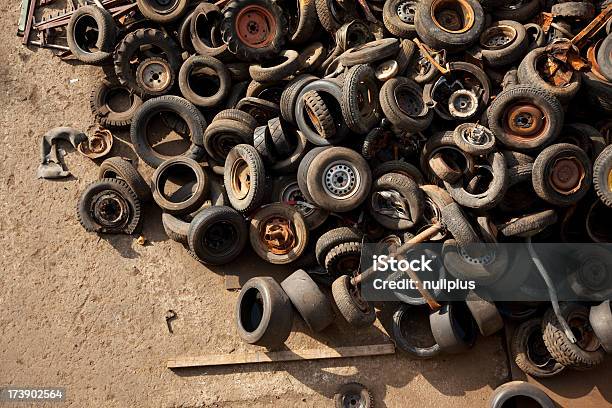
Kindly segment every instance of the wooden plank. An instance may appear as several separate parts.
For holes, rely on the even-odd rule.
[[[250,352],[212,355],[195,357],[183,357],[167,360],[167,368],[203,367],[210,366],[218,366],[240,364],[262,363],[286,361],[292,361],[324,359],[339,358],[393,354],[395,350],[394,344],[390,343],[386,344],[371,345],[322,349],[290,350],[284,351],[258,352]]]

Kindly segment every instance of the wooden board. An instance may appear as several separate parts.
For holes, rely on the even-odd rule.
[[[336,348],[296,350],[261,352],[221,354],[195,357],[183,357],[167,360],[167,368],[179,368],[229,365],[289,361],[310,360],[367,356],[392,354],[396,351],[393,343],[372,345],[349,347],[342,347]]]

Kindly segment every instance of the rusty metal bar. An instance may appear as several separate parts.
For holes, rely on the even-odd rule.
[[[423,55],[430,63],[444,75],[448,74],[451,71],[446,67],[444,67],[437,62],[431,55],[428,49],[421,42],[417,37],[413,40],[415,44],[416,44]]]
[[[595,36],[599,30],[604,27],[607,22],[612,16],[612,5],[609,5],[598,15],[585,27],[577,34],[571,39],[571,43],[579,49],[583,47],[586,43],[589,40]]]

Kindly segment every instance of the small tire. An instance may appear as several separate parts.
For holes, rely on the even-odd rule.
[[[427,359],[432,358],[440,354],[440,347],[433,339],[433,343],[430,347],[418,346],[409,341],[406,334],[410,332],[405,326],[407,318],[411,318],[416,308],[419,311],[426,313],[427,308],[403,304],[396,309],[396,310],[393,314],[392,328],[391,335],[391,339],[400,350],[406,353],[411,357],[419,359]]]
[[[540,318],[535,318],[523,322],[516,328],[510,341],[510,349],[511,357],[519,368],[525,373],[537,378],[547,378],[558,374],[564,370],[565,366],[557,362],[549,353],[544,343],[542,329],[542,323]]]
[[[315,256],[319,265],[325,267],[325,259],[332,248],[344,243],[357,242],[361,243],[363,239],[362,233],[358,230],[354,228],[344,227],[338,227],[330,230],[321,235],[317,241],[315,247]]]
[[[144,101],[139,96],[133,93],[128,87],[121,85],[117,78],[113,77],[102,78],[90,95],[90,107],[96,121],[106,128],[125,128],[130,126],[132,119]],[[130,104],[128,108],[124,109],[111,105],[111,100],[119,91],[129,96]]]
[[[166,24],[174,21],[180,18],[187,10],[189,6],[189,0],[175,0],[167,2],[163,2],[158,0],[137,0],[137,5],[139,10],[146,19],[162,24]]]
[[[554,408],[557,406],[544,391],[532,384],[521,381],[512,381],[501,385],[495,389],[488,402],[490,408],[501,408],[509,406],[514,403],[527,402],[542,408]]]
[[[334,322],[334,313],[329,299],[321,290],[311,277],[303,270],[300,269],[290,275],[281,282],[281,286],[302,318],[313,332],[320,332]]]
[[[367,65],[356,65],[349,69],[344,78],[344,83],[342,89],[341,107],[342,113],[348,127],[353,131],[359,134],[367,134],[380,120],[380,106],[376,98],[370,99],[367,96],[377,95],[379,90],[373,69]],[[366,104],[369,99],[369,110],[362,105]]]
[[[183,157],[175,157],[164,162],[156,169],[152,177],[151,187],[153,198],[160,208],[169,213],[175,215],[183,215],[191,213],[201,207],[206,200],[209,186],[207,177],[201,166],[195,161],[191,159]],[[195,179],[194,187],[192,193],[180,200],[175,197],[170,197],[165,194],[165,183],[174,176],[181,174],[187,168]]]
[[[404,175],[395,173],[388,173],[383,175],[374,181],[372,187],[371,199],[368,202],[368,209],[373,218],[384,227],[394,231],[405,230],[411,228],[420,221],[423,214],[423,205],[424,199],[423,194],[416,183],[410,178]],[[375,207],[375,194],[380,191],[396,192],[402,197],[403,201],[407,204],[408,214],[403,214],[405,217],[396,217],[379,212]],[[392,207],[397,207],[393,204]]]
[[[467,306],[462,302],[455,302],[444,304],[440,309],[430,314],[430,323],[433,336],[441,351],[447,353],[458,353],[465,352],[474,345],[476,339],[477,331],[476,325]]]
[[[204,135],[204,147],[209,156],[216,161],[222,162],[226,160],[227,156],[233,147],[240,144],[253,144],[254,128],[251,128],[245,121],[241,121],[229,119],[215,119],[206,129]]]
[[[233,208],[243,213],[248,213],[260,206],[264,199],[265,195],[265,184],[266,176],[263,162],[256,149],[252,146],[245,144],[240,144],[232,148],[226,158],[224,168],[224,184],[226,187],[228,198]],[[245,183],[243,175],[248,171],[248,183]]]
[[[350,277],[347,275],[342,275],[335,280],[332,285],[332,294],[336,305],[343,318],[351,325],[358,328],[368,327],[372,325],[376,319],[375,309],[366,301],[356,297],[351,291],[350,284]]]
[[[419,132],[425,130],[431,123],[433,119],[433,109],[430,109],[423,99],[423,91],[417,83],[407,78],[392,78],[384,83],[380,89],[379,95],[381,108],[385,116],[393,125],[402,130],[410,132]],[[407,111],[403,106],[399,106],[397,94],[399,92],[408,93],[412,98],[412,111]]]
[[[342,385],[334,395],[334,408],[341,408],[354,407],[363,408],[374,408],[374,399],[370,392],[366,387],[359,383],[352,382]]]

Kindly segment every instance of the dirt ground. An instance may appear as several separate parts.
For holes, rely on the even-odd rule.
[[[15,34],[19,10],[18,0],[0,0],[0,11],[5,23],[0,30],[0,128],[0,165],[0,386],[61,386],[67,389],[67,406],[82,407],[238,407],[289,406],[312,407],[330,406],[334,390],[347,381],[360,381],[373,391],[377,407],[421,406],[438,408],[456,406],[484,407],[492,389],[509,379],[510,373],[501,335],[480,339],[469,353],[416,362],[400,355],[378,357],[171,371],[165,367],[165,361],[172,357],[257,350],[239,341],[232,316],[238,293],[224,290],[223,269],[211,271],[194,261],[181,245],[168,239],[161,228],[160,210],[146,207],[143,234],[149,243],[141,247],[132,236],[101,237],[85,232],[76,218],[76,205],[80,192],[97,177],[97,164],[66,147],[65,163],[74,176],[60,181],[36,180],[41,135],[55,126],[70,126],[86,131],[93,122],[89,107],[89,93],[102,73],[101,68],[63,62],[46,50],[24,48]],[[340,322],[314,339],[298,320],[286,346],[291,349],[315,348],[321,343],[333,346],[375,344],[388,341],[383,326],[357,332]],[[112,154],[136,158],[124,133],[118,133]],[[263,274],[282,277],[283,271],[247,260],[237,267],[243,270],[255,268]],[[163,315],[170,308],[179,315],[173,323],[174,335],[168,332]],[[149,176],[153,171],[143,163],[138,163],[139,170]]]

